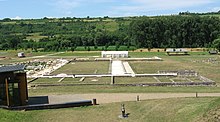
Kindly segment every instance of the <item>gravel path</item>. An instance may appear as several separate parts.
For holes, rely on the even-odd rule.
[[[109,103],[117,102],[132,101],[136,101],[138,95],[140,99],[141,100],[156,99],[175,98],[191,97],[195,97],[196,95],[196,93],[97,93],[95,94],[76,94],[70,95],[72,94],[66,95],[53,95],[49,96],[49,103],[55,103],[70,102],[82,100],[90,100],[95,98],[96,99],[98,104]],[[198,97],[220,97],[220,93],[198,93]]]

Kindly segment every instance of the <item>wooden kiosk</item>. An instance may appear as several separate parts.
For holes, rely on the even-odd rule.
[[[0,106],[6,106],[10,107],[19,106],[23,106],[27,104],[28,100],[28,96],[27,83],[26,74],[24,71],[25,66],[23,65],[15,65],[11,66],[4,66],[0,67]]]

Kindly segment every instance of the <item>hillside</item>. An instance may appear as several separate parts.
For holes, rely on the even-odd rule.
[[[199,15],[182,15],[170,16],[140,17],[135,17],[113,18],[106,17],[102,18],[69,18],[71,17],[63,18],[57,18],[49,19],[51,18],[35,19],[13,20],[6,18],[0,21],[0,50],[17,49],[26,49],[31,48],[36,51],[40,49],[46,51],[72,50],[71,51],[77,50],[77,47],[84,47],[84,50],[108,50],[109,46],[116,46],[112,50],[119,50],[120,46],[125,46],[124,50],[133,50],[132,45],[136,48],[157,48],[180,47],[211,47],[213,41],[218,38],[220,31],[220,21],[217,14],[212,15],[208,14],[207,17],[205,14]]]

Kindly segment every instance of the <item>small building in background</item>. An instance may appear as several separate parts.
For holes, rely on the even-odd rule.
[[[102,51],[101,53],[101,57],[104,58],[128,58],[128,51]]]
[[[212,55],[217,55],[218,53],[218,51],[216,50],[209,50],[209,54]]]
[[[25,57],[25,56],[24,52],[19,52],[18,55],[19,58]]]
[[[28,97],[27,82],[26,74],[24,71],[25,66],[23,65],[15,65],[11,66],[4,66],[0,67],[0,107],[3,106],[11,107],[18,106],[22,106],[26,105],[28,101]]]
[[[188,53],[189,51],[185,49],[179,48],[170,48],[166,50],[166,53],[169,55],[188,55]]]

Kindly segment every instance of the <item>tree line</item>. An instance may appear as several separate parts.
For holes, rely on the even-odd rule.
[[[219,36],[220,32],[220,19],[216,17],[210,17],[190,16],[172,16],[168,17],[160,17],[154,18],[144,17],[137,19],[139,20],[133,21],[130,25],[129,34],[132,41],[135,45],[139,47],[152,48],[166,48],[170,47],[175,48],[199,47],[210,47],[212,46],[212,42]]]
[[[17,49],[26,49],[31,48],[36,51],[40,49],[44,51],[52,51],[69,50],[73,51],[79,46],[84,46],[86,50],[90,50],[89,46],[94,46],[94,48],[103,47],[103,50],[107,50],[109,46],[115,45],[115,51],[121,46],[127,46],[128,50],[130,46],[134,46],[137,48],[166,48],[173,47],[171,48],[192,47],[210,47],[214,45],[214,40],[219,39],[220,29],[220,19],[217,17],[204,16],[192,15],[180,15],[176,16],[169,16],[147,17],[141,17],[126,19],[122,18],[112,19],[107,17],[108,21],[103,21],[97,20],[95,21],[91,18],[87,18],[87,20],[66,18],[64,19],[47,19],[47,18],[36,20],[17,20],[19,21],[6,20],[0,21],[0,50]],[[28,37],[35,37],[32,35],[37,35],[41,37],[37,41]],[[217,44],[215,41],[215,45]]]

